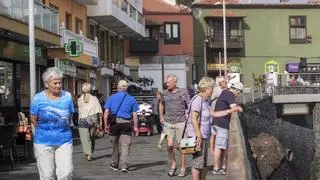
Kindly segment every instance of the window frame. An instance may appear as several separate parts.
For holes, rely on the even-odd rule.
[[[68,30],[72,31],[72,14],[68,12],[65,12],[65,28]],[[70,17],[69,21],[68,18],[66,17]],[[66,25],[68,24],[68,26]],[[68,23],[67,22],[68,20]]]
[[[81,34],[80,33],[81,30],[83,34],[83,20],[77,17],[75,17],[75,31],[77,34]],[[80,23],[80,29],[78,29],[78,23]]]
[[[290,18],[288,19],[289,23],[289,43],[292,44],[304,44],[309,43],[307,36],[308,32],[307,34],[307,16],[305,15],[293,15],[288,17]],[[304,28],[305,30],[305,38],[303,39],[293,39],[291,33],[291,29],[293,28]],[[293,18],[301,18],[301,22],[303,19],[304,23],[305,24],[299,25],[301,24],[297,25],[292,25],[291,23],[291,19]]]
[[[180,44],[181,42],[180,22],[164,22],[164,44]],[[176,38],[172,38],[173,32],[173,25],[177,25],[178,27],[178,37]],[[167,32],[166,30],[166,26],[169,25],[170,25],[171,30],[169,31],[171,31],[170,34],[171,37],[169,39],[166,33]]]

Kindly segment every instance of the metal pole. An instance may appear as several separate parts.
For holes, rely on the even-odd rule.
[[[35,44],[34,21],[34,0],[29,0],[28,6],[29,12],[29,61],[30,79],[30,103],[32,99],[36,92],[36,74],[35,55]]]
[[[219,76],[223,75],[222,74],[221,69],[221,52],[219,50]]]
[[[228,78],[227,69],[227,50],[226,35],[226,11],[225,13],[226,9],[225,0],[223,0],[223,35],[224,51],[224,75],[227,79]]]
[[[164,75],[164,66],[163,51],[163,39],[164,41],[163,37],[164,39],[163,35],[160,35],[160,43],[161,41],[160,45],[161,57],[161,69],[162,83],[162,90],[164,87],[164,80],[165,82]]]
[[[203,43],[204,53],[204,76],[207,76],[207,52],[206,45],[206,41],[205,39]]]

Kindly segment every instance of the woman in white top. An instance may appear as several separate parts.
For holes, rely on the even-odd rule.
[[[91,89],[91,85],[88,83],[84,83],[82,86],[82,95],[79,97],[77,102],[78,106],[78,111],[79,115],[78,120],[78,127],[83,150],[84,154],[89,162],[92,158],[92,155],[94,150],[95,140],[94,134],[97,128],[102,125],[102,109],[98,99],[94,96],[90,94]]]

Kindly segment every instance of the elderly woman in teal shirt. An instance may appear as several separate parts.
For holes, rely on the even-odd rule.
[[[46,90],[40,92],[35,95],[32,101],[30,110],[31,116],[31,120],[35,128],[34,137],[34,144],[35,156],[37,160],[37,164],[39,175],[41,180],[55,179],[56,177],[60,180],[71,180],[72,178],[73,167],[72,158],[73,147],[72,142],[72,134],[70,126],[70,122],[72,121],[72,115],[74,112],[74,107],[72,97],[70,93],[62,90],[62,82],[63,74],[57,67],[50,67],[42,74],[42,79],[45,85]]]

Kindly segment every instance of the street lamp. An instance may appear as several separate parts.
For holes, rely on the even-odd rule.
[[[207,45],[209,42],[208,38],[207,40],[206,38],[203,42],[203,46],[204,56],[204,76],[207,76]]]
[[[162,83],[162,88],[164,88],[164,66],[163,51],[163,46],[164,42],[163,44],[164,39],[165,35],[164,37],[164,32],[163,28],[160,28],[159,33],[160,47],[161,63],[161,74],[162,80],[161,85]]]
[[[36,73],[35,54],[35,42],[34,18],[34,0],[29,0],[28,3],[29,24],[28,26],[29,28],[29,63],[30,81],[30,103],[32,99],[36,92]]]
[[[224,75],[226,79],[228,78],[227,69],[227,50],[226,35],[226,11],[225,0],[223,0],[223,37],[224,41],[223,39],[224,47],[224,68],[225,66],[224,71]]]
[[[223,16],[223,38],[224,54],[224,74],[225,78],[228,78],[227,69],[227,48],[226,31],[226,4],[225,0],[222,0]],[[218,2],[213,5],[220,5],[221,3],[222,2]]]

